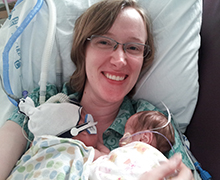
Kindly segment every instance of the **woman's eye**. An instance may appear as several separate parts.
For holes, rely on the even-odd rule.
[[[106,41],[102,41],[104,40],[100,41],[99,40],[99,44],[106,45],[110,44]]]
[[[98,44],[106,46],[111,46],[112,44],[112,42],[107,40],[100,40],[99,39]]]
[[[100,48],[112,48],[113,44],[111,41],[112,40],[104,39],[97,39],[95,43],[96,46]]]
[[[127,50],[132,51],[140,51],[140,48],[137,46],[131,45],[133,46],[129,46],[128,45]]]
[[[145,46],[143,45],[141,45],[133,43],[131,44],[127,44],[126,49],[127,52],[131,54],[139,55],[143,53],[144,53]]]

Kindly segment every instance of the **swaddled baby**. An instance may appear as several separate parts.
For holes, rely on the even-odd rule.
[[[107,155],[102,156],[92,163],[91,167],[90,178],[88,179],[95,180],[103,180],[101,179],[110,180],[115,179],[120,180],[127,179],[138,179],[145,172],[160,165],[162,162],[167,160],[165,156],[161,152],[165,152],[170,150],[172,145],[175,143],[174,132],[172,125],[170,124],[167,125],[167,121],[166,116],[159,112],[155,111],[142,111],[131,116],[128,120],[125,127],[125,133],[123,137],[120,141],[120,147],[112,151]],[[156,129],[158,133],[154,133]]]

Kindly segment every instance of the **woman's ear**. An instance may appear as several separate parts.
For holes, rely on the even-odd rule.
[[[153,140],[153,133],[151,132],[145,132],[147,133],[142,133],[141,136],[141,140],[140,141],[144,142],[151,145],[151,144]]]

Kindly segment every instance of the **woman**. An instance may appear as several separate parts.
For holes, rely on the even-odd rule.
[[[151,65],[154,55],[154,50],[152,36],[150,33],[150,28],[149,21],[147,17],[134,1],[130,0],[108,0],[95,4],[79,17],[75,24],[74,41],[71,55],[72,59],[76,66],[76,70],[73,74],[67,86],[65,86],[65,91],[68,87],[75,92],[82,107],[82,118],[87,114],[92,114],[93,118],[98,122],[97,126],[98,132],[98,142],[107,146],[110,150],[118,147],[119,140],[123,133],[126,120],[140,108],[144,108],[144,110],[149,110],[148,106],[152,107],[147,101],[134,101],[128,98],[127,95],[132,96],[135,90],[135,85],[142,70],[146,69]],[[1,178],[5,179],[8,175],[18,159],[24,151],[27,142],[21,132],[22,123],[19,124],[19,118],[16,119],[14,114],[12,121],[7,121],[0,131],[0,143],[4,148],[0,148],[0,170]],[[193,179],[191,172],[181,161],[181,156],[175,156],[172,160],[150,172],[146,172],[141,178],[159,180],[174,173],[177,168],[180,171],[176,179]]]

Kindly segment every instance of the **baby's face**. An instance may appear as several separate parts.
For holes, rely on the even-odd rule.
[[[96,147],[98,138],[97,134],[90,134],[85,130],[81,132],[76,136],[72,138],[75,139],[82,141],[86,146],[89,146]]]
[[[138,115],[136,114],[133,115],[127,120],[124,131],[124,135],[123,136],[120,140],[120,141],[119,145],[122,146],[126,145],[127,144],[135,141],[139,141],[140,139],[140,135],[130,136],[135,133],[136,133],[134,127],[137,122]]]
[[[72,139],[76,139],[81,141],[87,146],[91,146],[96,147],[98,139],[98,135],[96,134],[89,134],[87,130],[84,130],[78,133],[80,134],[76,135],[78,136],[72,137]],[[78,124],[79,125],[84,123],[85,122],[81,119],[83,118],[81,118]]]
[[[128,133],[132,134],[135,133],[134,126],[136,125],[138,116],[139,115],[135,114],[133,115],[127,120],[124,131],[124,134]]]

